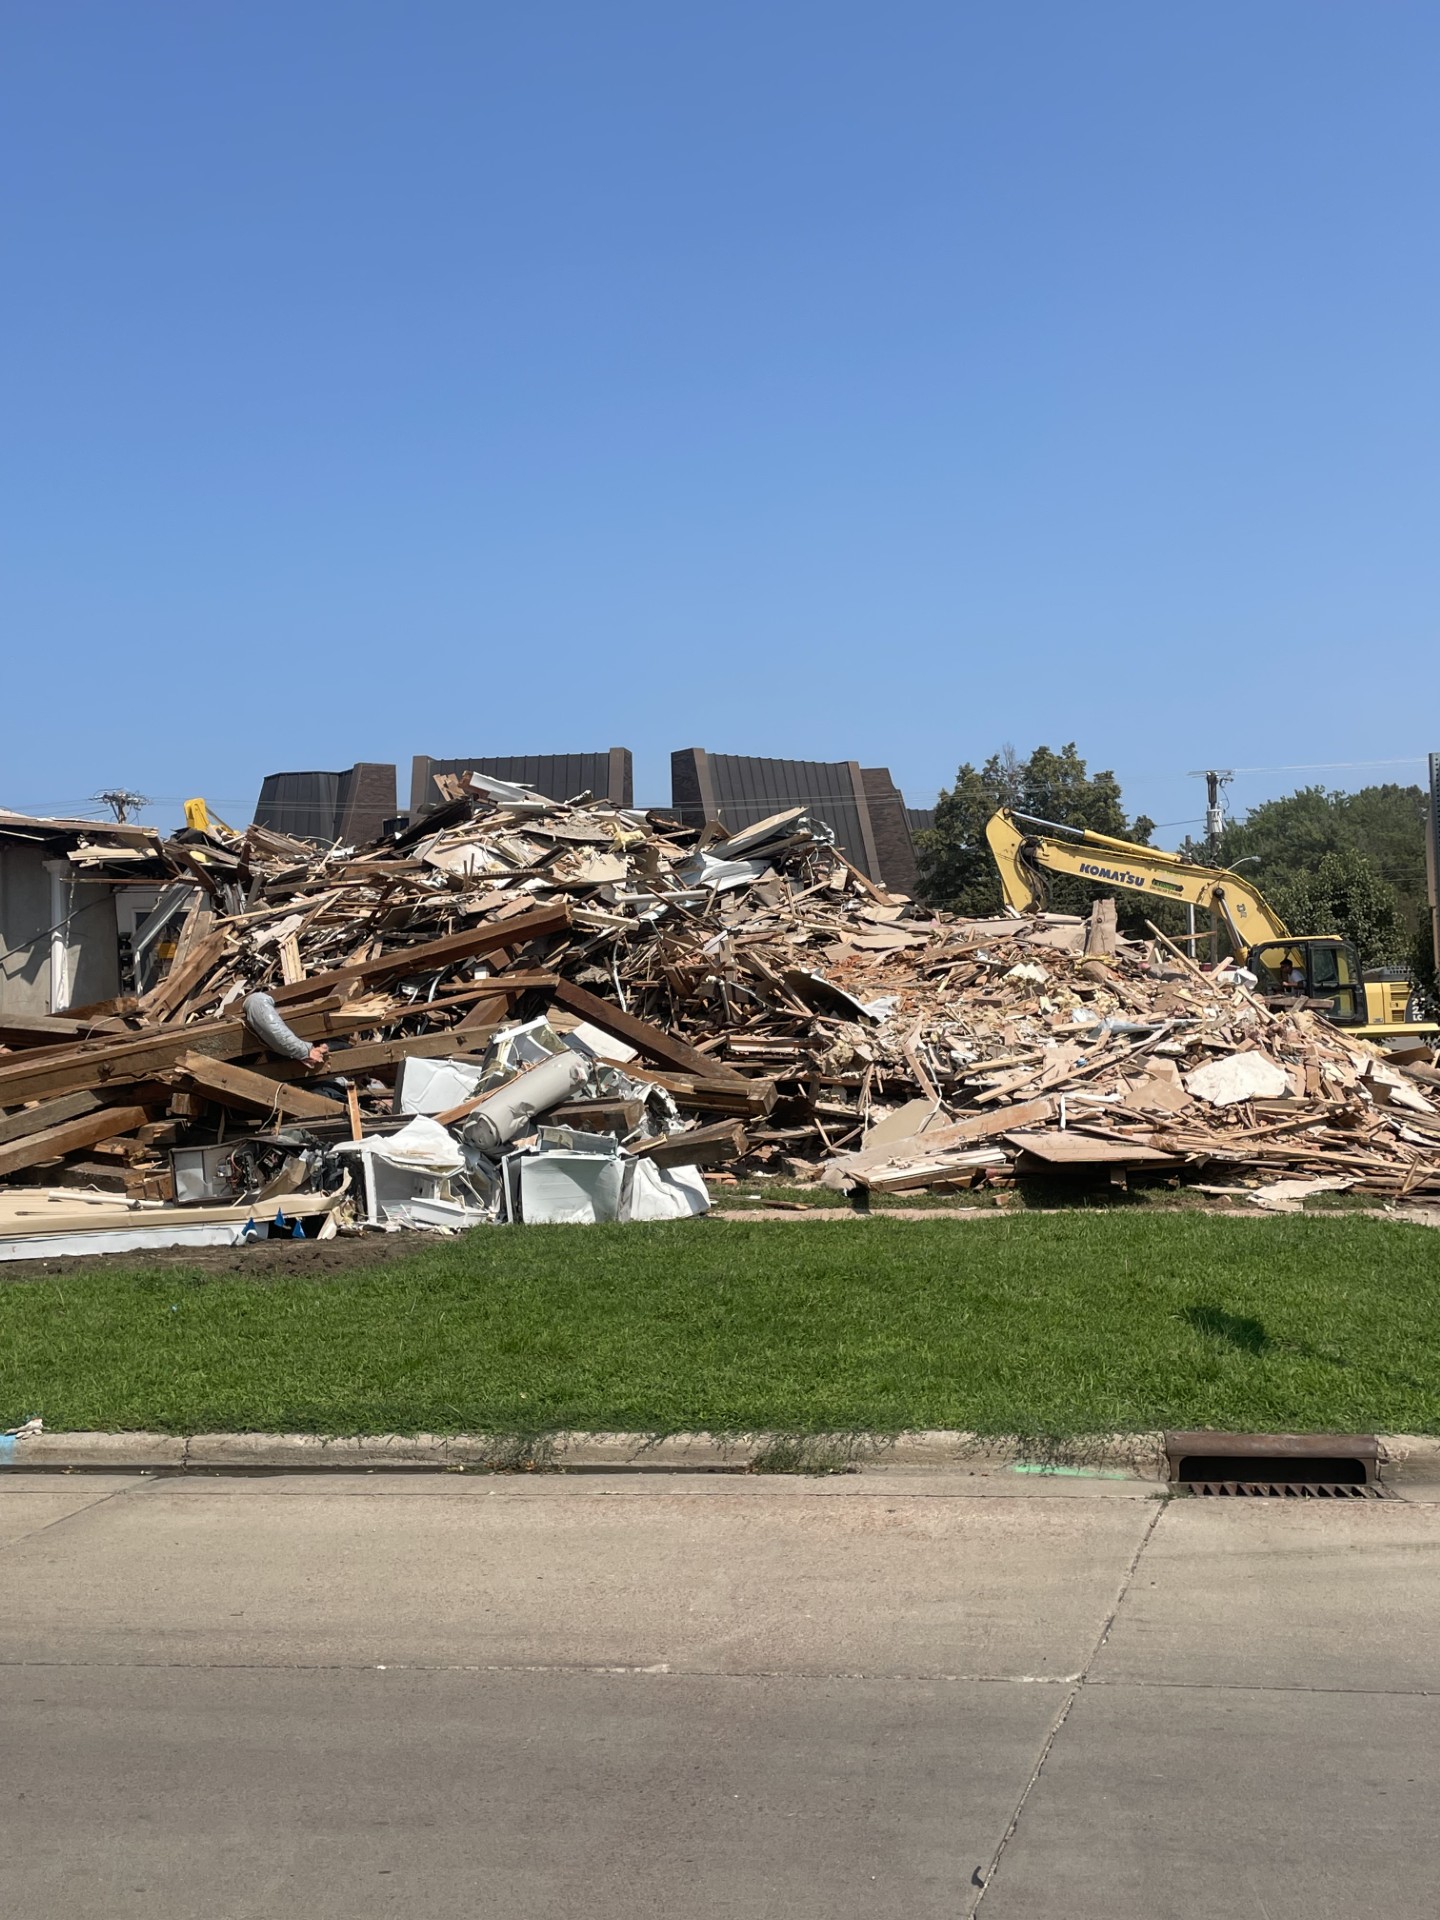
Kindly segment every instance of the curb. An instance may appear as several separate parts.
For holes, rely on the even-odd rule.
[[[568,1432],[549,1435],[392,1435],[333,1437],[305,1434],[219,1433],[179,1436],[150,1433],[59,1432],[0,1437],[0,1474],[9,1469],[184,1472],[568,1471],[821,1473],[909,1468],[980,1469],[1015,1465],[1117,1472],[1161,1483],[1167,1473],[1163,1433],[1100,1435],[1050,1442],[1015,1436],[982,1436],[955,1430],[931,1430],[890,1436],[864,1433],[803,1435],[686,1433],[667,1435]],[[1380,1436],[1380,1462],[1397,1479],[1440,1477],[1440,1436]]]
[[[798,1435],[685,1433],[666,1435],[567,1432],[548,1435],[393,1435],[330,1437],[307,1434],[219,1433],[179,1436],[150,1433],[44,1433],[0,1438],[0,1469],[128,1471],[504,1471],[767,1472],[815,1473],[891,1468],[983,1468],[1016,1464],[1116,1471],[1158,1481],[1166,1475],[1163,1436],[1157,1433],[1084,1437],[1063,1443],[937,1430],[891,1435],[860,1433]]]

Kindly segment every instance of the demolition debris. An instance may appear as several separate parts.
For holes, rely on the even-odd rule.
[[[1151,1174],[1226,1184],[1283,1211],[1313,1192],[1346,1188],[1394,1201],[1440,1194],[1440,1071],[1387,1058],[1299,1004],[1267,1005],[1242,970],[1203,971],[1161,935],[1135,942],[1117,934],[1113,901],[1099,901],[1090,916],[967,921],[925,911],[865,878],[799,807],[731,835],[585,797],[566,803],[472,773],[450,781],[446,804],[398,835],[366,847],[323,848],[257,827],[237,835],[211,822],[166,840],[144,827],[98,828],[70,857],[90,878],[150,872],[165,890],[137,945],[144,972],[138,993],[53,1016],[0,1016],[0,1254],[12,1256],[386,1228],[689,1217],[707,1210],[707,1167],[893,1194],[1003,1186],[1028,1173]]]

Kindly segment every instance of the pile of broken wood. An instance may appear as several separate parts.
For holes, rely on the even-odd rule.
[[[1267,1007],[1241,974],[1203,971],[1161,936],[1137,943],[1116,936],[1113,903],[1100,901],[1089,919],[965,921],[926,912],[870,882],[844,859],[827,831],[798,809],[732,835],[583,798],[566,804],[470,775],[442,809],[374,847],[325,849],[260,829],[164,843],[175,923],[169,970],[141,995],[45,1018],[0,1018],[0,1182],[94,1187],[149,1201],[172,1199],[170,1150],[239,1133],[297,1129],[320,1149],[395,1127],[393,1084],[404,1060],[482,1058],[500,1031],[544,1014],[556,1034],[583,1024],[636,1085],[663,1088],[684,1124],[659,1132],[643,1098],[570,1100],[546,1122],[612,1135],[630,1155],[892,1192],[998,1185],[1039,1169],[1080,1168],[1339,1185],[1396,1198],[1440,1193],[1440,1077],[1430,1065],[1396,1066],[1303,1007]],[[295,1033],[332,1049],[323,1068],[268,1056],[240,1016],[244,998],[263,987]]]

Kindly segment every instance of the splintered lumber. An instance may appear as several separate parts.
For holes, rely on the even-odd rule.
[[[968,1181],[978,1172],[1003,1165],[1009,1157],[1000,1148],[992,1146],[957,1150],[947,1154],[930,1156],[910,1162],[899,1161],[853,1172],[855,1182],[870,1191],[892,1193],[923,1190]]]
[[[1036,914],[964,921],[890,894],[853,868],[799,806],[731,836],[592,799],[557,802],[449,775],[449,798],[400,834],[342,852],[261,829],[182,843],[144,841],[191,900],[169,976],[140,1005],[131,997],[0,1027],[0,1147],[97,1115],[102,1102],[171,1109],[182,1145],[186,1122],[204,1122],[214,1096],[176,1066],[193,1052],[200,1079],[225,1080],[229,1133],[257,1130],[318,1097],[328,1140],[381,1120],[383,1087],[407,1057],[474,1059],[537,998],[556,1029],[584,1020],[601,1061],[670,1093],[685,1121],[678,1133],[647,1144],[644,1088],[602,1078],[595,1103],[568,1099],[556,1118],[617,1133],[683,1163],[744,1152],[759,1167],[789,1156],[822,1164],[825,1183],[898,1191],[1009,1178],[1011,1170],[1162,1169],[1211,1161],[1274,1175],[1331,1175],[1403,1202],[1440,1188],[1440,1068],[1396,1072],[1366,1041],[1326,1025],[1310,1007],[1269,1003],[1228,969],[1207,973],[1165,936],[1130,939],[1103,898],[1085,917]],[[245,991],[271,991],[304,1040],[346,1036],[324,1069],[270,1055],[238,1020]],[[1255,1094],[1216,1106],[1208,1082],[1260,1068],[1279,1105]],[[358,1099],[325,1107],[321,1072],[349,1076]],[[88,1151],[98,1169],[129,1151],[97,1141]],[[133,844],[96,826],[96,849]]]
[[[112,1032],[128,1033],[123,1022],[113,1018],[84,1019],[59,1015],[31,1015],[8,1013],[0,1017],[0,1046],[25,1049],[59,1046]]]
[[[900,1138],[888,1137],[843,1156],[837,1166],[856,1175],[893,1164],[912,1165],[932,1156],[938,1159],[997,1136],[1004,1136],[1017,1127],[1036,1125],[1053,1117],[1056,1104],[1052,1098],[1044,1098],[1003,1108],[992,1108],[966,1117],[950,1125],[938,1126]]]
[[[346,1107],[336,1100],[199,1053],[185,1053],[175,1062],[174,1074],[181,1083],[198,1091],[217,1104],[280,1120],[328,1119],[345,1116]]]
[[[716,1165],[739,1157],[746,1149],[748,1142],[745,1128],[740,1121],[729,1121],[691,1129],[648,1142],[636,1149],[636,1157],[648,1158],[661,1167],[683,1165]]]
[[[98,1096],[88,1091],[77,1091],[0,1117],[0,1144],[25,1137],[95,1111],[105,1104]]]
[[[126,1085],[168,1072],[181,1053],[192,1050],[228,1060],[260,1049],[256,1036],[238,1020],[199,1023],[167,1032],[126,1039],[88,1043],[57,1056],[47,1051],[40,1060],[22,1055],[15,1065],[0,1065],[0,1106],[9,1106],[79,1090]],[[307,1010],[287,1023],[304,1039],[319,1039],[375,1023],[372,1015],[350,1016],[328,1011]]]
[[[644,1058],[683,1074],[743,1084],[743,1076],[661,1029],[620,1009],[614,1004],[569,981],[561,980],[554,989],[553,1000],[636,1050]],[[507,923],[513,928],[518,922]]]
[[[151,1110],[140,1106],[113,1106],[70,1120],[0,1146],[0,1178],[66,1154],[134,1131],[151,1119]]]
[[[540,907],[505,920],[491,921],[419,946],[398,948],[367,961],[315,975],[295,983],[278,985],[273,992],[278,1005],[345,990],[352,985],[373,986],[410,975],[431,972],[495,950],[564,931],[571,925],[571,908],[565,903]],[[495,976],[495,988],[503,991],[503,976]]]
[[[1057,1131],[1012,1131],[1005,1136],[1013,1147],[1049,1164],[1073,1166],[1081,1165],[1116,1166],[1151,1164],[1176,1167],[1184,1163],[1176,1156],[1144,1144],[1088,1134],[1076,1129]]]
[[[289,1081],[377,1072],[394,1067],[407,1058],[457,1058],[484,1052],[499,1027],[493,1026],[470,1028],[461,1026],[443,1031],[407,1036],[383,1042],[358,1044],[332,1050],[324,1068],[314,1068],[304,1061],[271,1059],[266,1062],[263,1071],[270,1078]],[[287,1023],[298,1029],[302,1023],[299,1015]]]
[[[772,1110],[779,1095],[774,1079],[725,1079],[669,1074],[628,1063],[623,1069],[629,1077],[647,1081],[663,1087],[681,1108],[762,1118]]]
[[[199,940],[185,959],[177,959],[164,980],[141,999],[140,1010],[147,1018],[162,1022],[174,1013],[210,972],[225,950],[227,935],[222,926],[213,930]]]

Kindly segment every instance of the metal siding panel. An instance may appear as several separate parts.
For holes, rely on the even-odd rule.
[[[275,773],[265,777],[254,817],[256,824],[299,837],[329,842],[336,838],[339,791],[342,777],[338,772]]]

